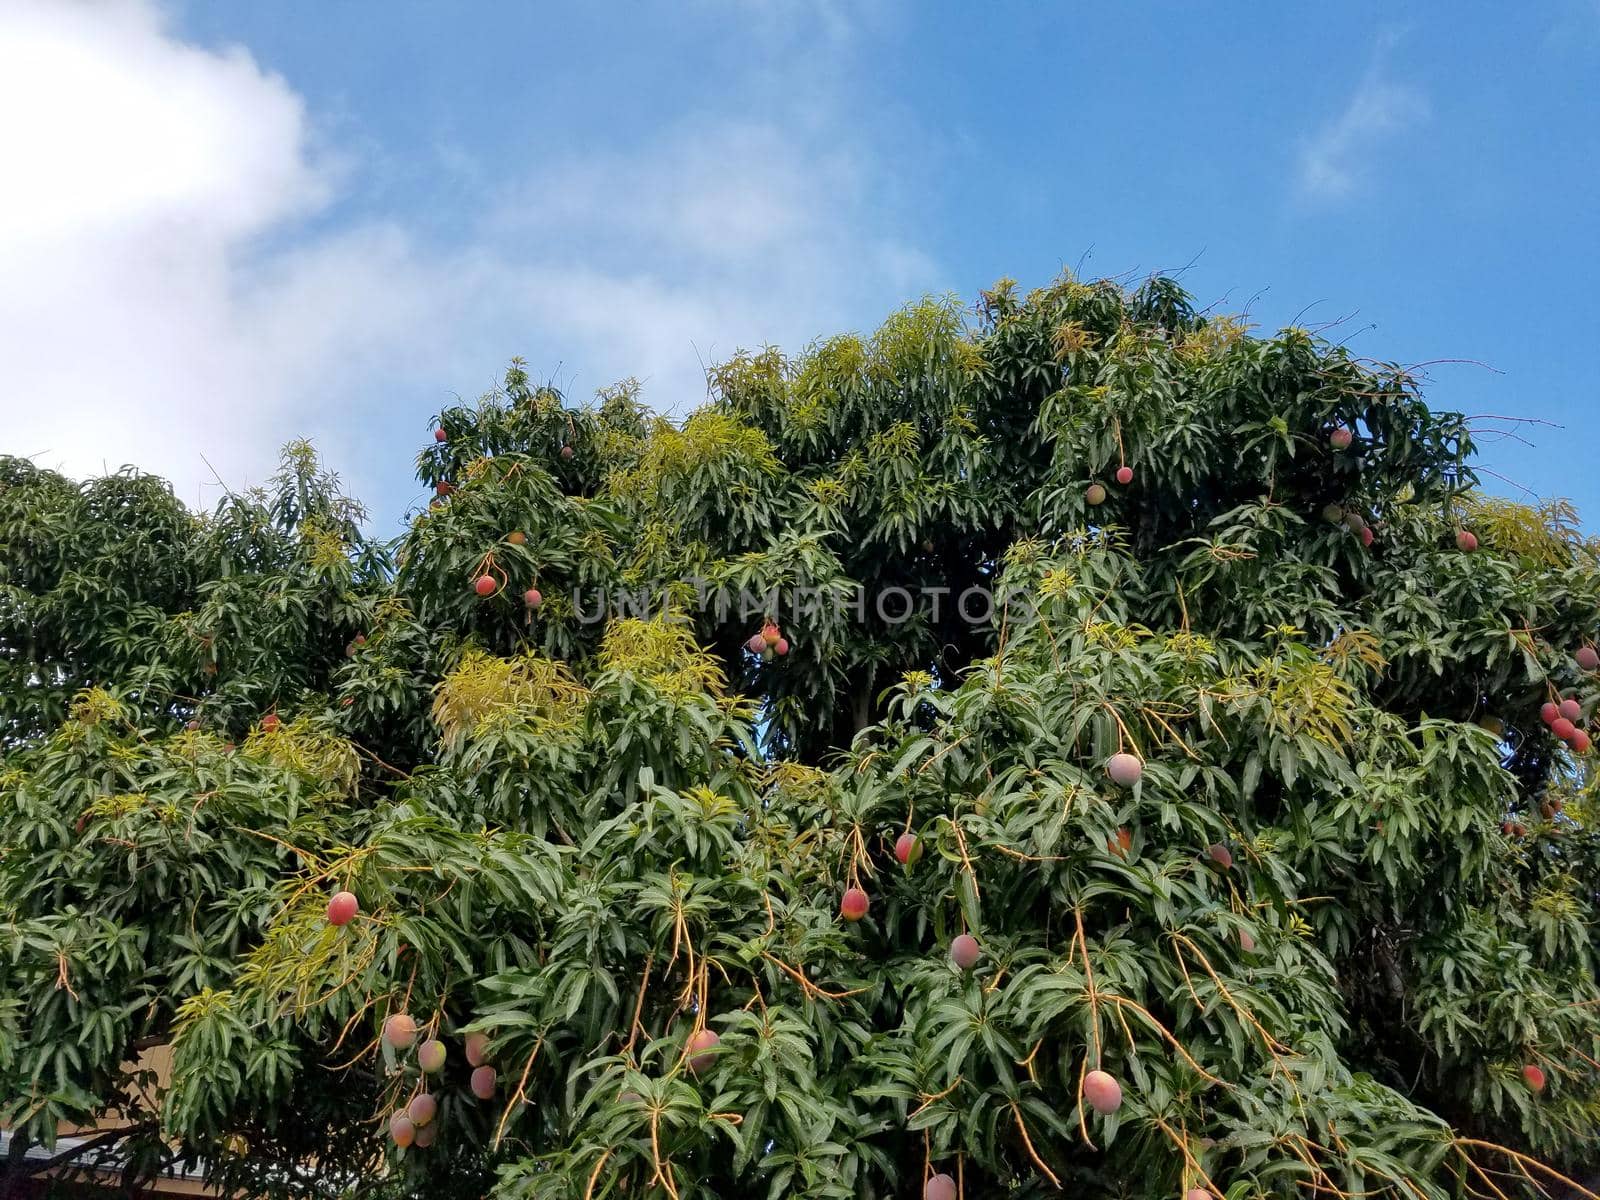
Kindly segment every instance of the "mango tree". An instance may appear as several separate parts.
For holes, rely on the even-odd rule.
[[[971,309],[928,299],[893,315],[875,334],[737,356],[711,369],[709,402],[678,419],[652,414],[629,382],[578,406],[513,362],[499,390],[436,415],[416,459],[424,499],[388,544],[300,443],[272,487],[196,516],[135,470],[78,485],[16,458],[0,464],[0,1122],[13,1131],[9,1184],[37,1171],[62,1127],[100,1124],[89,1152],[57,1151],[54,1169],[112,1150],[130,1186],[179,1161],[246,1195],[967,1197],[1008,1196],[1448,1197],[1556,1194],[1594,1160],[1600,1097],[1600,994],[1595,985],[1595,797],[1588,725],[1599,691],[1600,557],[1564,505],[1523,506],[1479,490],[1470,421],[1425,405],[1414,377],[1293,328],[1258,337],[1236,318],[1200,315],[1170,279],[1124,286],[1069,277],[1025,296],[1002,280]]]

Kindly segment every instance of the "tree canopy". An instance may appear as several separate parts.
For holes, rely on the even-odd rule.
[[[97,1121],[120,1147],[130,1184],[176,1160],[201,1164],[217,1186],[257,1196],[770,1197],[1506,1197],[1553,1193],[1595,1160],[1600,1100],[1595,797],[1587,724],[1599,693],[1600,551],[1563,504],[1519,505],[1479,489],[1471,421],[1425,404],[1415,375],[1293,328],[1260,337],[1240,319],[1201,313],[1171,279],[1127,285],[1067,277],[1027,295],[1003,280],[971,306],[924,299],[871,334],[740,354],[708,371],[708,400],[680,419],[651,413],[631,380],[577,405],[514,361],[496,392],[438,413],[416,461],[429,498],[384,542],[304,442],[289,446],[274,484],[197,515],[136,469],[79,484],[14,457],[0,462],[0,1120],[18,1148]]]

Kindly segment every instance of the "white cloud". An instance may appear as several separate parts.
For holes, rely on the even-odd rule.
[[[877,310],[937,281],[934,265],[905,240],[874,226],[896,207],[868,166],[847,152],[807,145],[801,135],[762,124],[725,121],[681,128],[641,154],[597,154],[548,168],[536,189],[518,188],[494,206],[483,239],[501,247],[501,261],[530,263],[522,298],[542,330],[564,333],[584,351],[583,362],[604,372],[589,379],[594,386],[622,373],[648,377],[656,404],[700,399],[702,381],[696,355],[717,356],[770,341],[794,349],[850,313]],[[559,240],[540,244],[553,231]]]
[[[153,228],[180,223],[193,238],[245,235],[323,200],[327,182],[304,154],[304,116],[300,101],[280,79],[263,73],[241,50],[220,55],[194,50],[162,36],[153,12],[137,6],[16,0],[4,13],[5,38],[0,43],[0,103],[8,115],[0,139],[7,163],[28,165],[0,194],[0,218],[42,240],[103,232],[110,224]]]
[[[1308,200],[1329,202],[1345,199],[1367,188],[1379,164],[1382,147],[1398,135],[1427,119],[1430,110],[1426,95],[1416,86],[1386,78],[1385,63],[1396,38],[1389,36],[1381,40],[1371,64],[1343,109],[1301,146],[1297,184],[1299,195]]]
[[[736,13],[744,27],[770,39],[789,40],[798,37],[811,40],[819,33],[835,43],[850,40],[866,25],[882,24],[889,6],[888,0],[701,0],[712,7]]]
[[[132,462],[172,478],[187,501],[210,503],[217,495],[205,457],[232,486],[261,481],[287,437],[312,433],[334,463],[392,517],[425,416],[457,390],[469,396],[490,384],[513,354],[526,354],[536,373],[561,367],[576,396],[630,374],[645,379],[650,402],[678,409],[704,395],[700,361],[767,340],[793,346],[939,282],[931,264],[888,225],[896,206],[866,156],[841,149],[811,122],[752,121],[712,113],[674,127],[636,153],[596,152],[512,171],[453,245],[436,244],[398,213],[353,224],[336,220],[341,178],[361,168],[317,152],[312,117],[294,91],[239,48],[215,53],[182,43],[144,0],[10,0],[0,8],[0,106],[25,116],[0,130],[11,186],[0,191],[0,359],[5,362],[3,449],[81,475]]]
[[[192,501],[202,445],[222,469],[263,473],[246,449],[263,431],[265,410],[279,399],[272,378],[241,369],[240,350],[251,341],[240,325],[235,259],[252,239],[326,203],[336,177],[331,165],[312,161],[302,103],[283,81],[261,70],[244,52],[210,53],[183,45],[166,34],[157,12],[141,4],[13,0],[0,14],[0,160],[7,163],[8,184],[0,194],[0,360],[5,363],[6,451],[38,454],[40,461],[85,474],[132,461],[177,477]]]

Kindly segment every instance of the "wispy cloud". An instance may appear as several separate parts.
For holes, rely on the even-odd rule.
[[[1415,85],[1390,79],[1387,62],[1397,38],[1391,34],[1380,41],[1369,66],[1343,108],[1301,145],[1295,189],[1302,199],[1314,202],[1337,202],[1366,190],[1383,163],[1384,149],[1405,132],[1426,121],[1431,113],[1427,95]]]
[[[867,27],[881,24],[894,0],[700,0],[705,4],[737,15],[748,29],[759,36],[788,40],[797,37],[813,39],[819,34],[835,42],[848,41]]]
[[[239,48],[213,52],[184,43],[143,0],[13,0],[0,6],[0,103],[18,115],[0,134],[12,185],[0,193],[0,326],[6,369],[0,449],[83,475],[133,462],[174,479],[188,502],[214,499],[209,462],[232,486],[262,479],[286,438],[310,432],[362,491],[389,487],[389,515],[426,415],[456,390],[470,396],[490,383],[511,354],[526,353],[535,371],[561,370],[577,396],[628,375],[644,378],[651,403],[678,410],[704,396],[701,361],[770,340],[793,346],[941,282],[933,265],[899,230],[891,182],[869,151],[796,120],[704,113],[625,154],[601,150],[490,173],[450,243],[401,214],[340,221],[337,198],[359,164],[322,153],[303,99]]]

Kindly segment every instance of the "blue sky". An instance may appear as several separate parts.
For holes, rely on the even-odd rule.
[[[927,290],[971,295],[1005,273],[1036,285],[1067,265],[1112,275],[1178,268],[1200,303],[1248,313],[1263,328],[1328,322],[1362,354],[1405,362],[1479,359],[1429,368],[1433,405],[1556,421],[1483,446],[1486,466],[1542,496],[1572,496],[1592,522],[1600,501],[1588,440],[1600,411],[1589,361],[1600,311],[1591,282],[1600,266],[1600,3],[1570,0],[1539,6],[1082,5],[726,0],[612,4],[145,3],[12,0],[0,17],[0,94],[30,117],[6,153],[32,183],[0,208],[0,343],[9,324],[20,410],[1,447],[81,474],[130,459],[171,476],[191,503],[215,500],[213,469],[233,486],[261,479],[284,438],[309,433],[388,527],[418,498],[409,461],[442,401],[483,391],[515,353],[580,397],[627,374],[643,377],[648,401],[679,412],[703,396],[699,363],[763,341],[796,348],[819,333],[874,326],[890,308]]]

